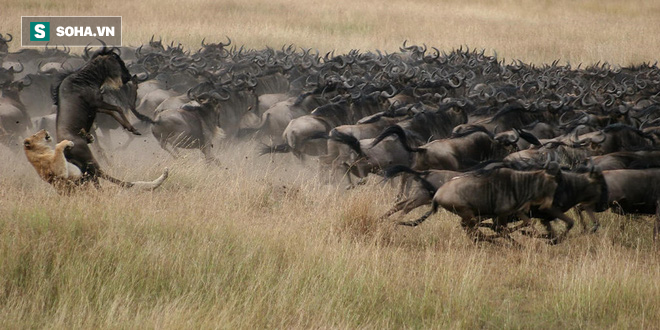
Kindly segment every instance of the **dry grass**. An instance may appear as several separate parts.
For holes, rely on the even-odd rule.
[[[256,158],[253,143],[226,146],[217,151],[226,168],[204,166],[197,151],[176,162],[156,146],[150,135],[124,152],[116,152],[106,171],[130,180],[154,178],[165,165],[171,167],[171,178],[156,192],[123,191],[107,185],[103,191],[87,190],[66,198],[58,195],[34,173],[22,154],[0,149],[0,318],[6,328],[217,328],[657,328],[660,323],[660,257],[651,240],[651,223],[648,218],[625,218],[602,213],[603,229],[596,235],[581,235],[578,227],[566,243],[553,247],[528,239],[519,247],[471,244],[460,229],[457,218],[442,211],[417,228],[401,228],[376,220],[393,201],[393,189],[372,182],[349,192],[319,183],[316,161],[301,164],[288,156]],[[540,63],[558,59],[589,63],[601,60],[623,65],[658,59],[660,5],[655,1],[370,1],[187,1],[185,5],[164,1],[138,1],[122,4],[67,0],[58,2],[0,0],[3,19],[0,30],[18,35],[20,15],[123,15],[125,44],[140,44],[154,34],[192,46],[205,37],[216,42],[228,35],[238,42],[257,48],[294,42],[298,46],[345,51],[351,48],[396,50],[404,39],[448,49],[462,45],[495,50],[502,56]]]
[[[103,191],[89,190],[62,198],[38,178],[19,153],[1,164],[0,191],[0,316],[5,327],[129,327],[315,328],[320,327],[347,328],[504,328],[534,327],[549,328],[656,327],[660,320],[660,259],[651,242],[651,227],[649,219],[632,220],[603,213],[603,231],[586,237],[577,228],[569,241],[556,247],[523,238],[523,248],[470,243],[458,225],[457,217],[442,212],[417,228],[401,228],[376,219],[392,203],[393,189],[372,182],[349,192],[319,183],[314,162],[302,165],[287,156],[255,158],[253,143],[230,146],[218,151],[227,168],[205,166],[198,151],[175,161],[149,141],[116,156],[107,171],[127,179],[154,178],[165,164],[171,167],[171,178],[156,192],[120,190],[108,185]],[[628,223],[622,232],[619,224]]]
[[[350,49],[395,51],[406,40],[447,50],[464,45],[485,49],[490,53],[496,51],[502,57],[537,63],[548,63],[556,59],[585,64],[602,61],[623,65],[657,60],[660,49],[660,2],[652,0],[580,0],[539,1],[535,0],[475,1],[449,0],[440,1],[420,0],[407,1],[399,0],[390,1],[262,0],[247,1],[227,0],[188,0],[184,3],[167,0],[154,0],[98,3],[82,0],[50,1],[31,0],[0,0],[3,20],[0,24],[0,31],[19,35],[20,15],[123,15],[124,44],[138,45],[147,41],[153,35],[162,36],[165,41],[176,41],[195,49],[204,37],[212,41],[222,41],[227,34],[237,42],[255,48],[293,43],[301,47],[314,48],[324,52],[335,49],[344,52]]]

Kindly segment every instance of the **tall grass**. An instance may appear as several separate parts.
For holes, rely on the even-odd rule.
[[[516,0],[495,1],[477,0],[464,1],[394,0],[390,1],[264,0],[241,1],[231,0],[188,0],[183,3],[169,0],[155,0],[112,2],[93,2],[82,0],[49,1],[31,0],[0,0],[3,20],[0,24],[0,31],[20,36],[20,16],[53,15],[118,15],[123,17],[123,40],[125,45],[138,45],[147,42],[153,34],[167,42],[180,42],[194,50],[198,48],[202,39],[218,42],[230,36],[237,44],[255,48],[274,47],[293,43],[300,47],[317,49],[323,52],[334,50],[345,52],[351,49],[397,51],[404,40],[448,50],[464,45],[485,50],[489,53],[497,52],[500,57],[542,64],[558,59],[573,63],[594,63],[598,61],[624,65],[657,60],[660,49],[660,26],[657,22],[660,15],[660,2],[651,0],[620,1],[616,0],[560,0],[556,1]],[[11,49],[16,50],[19,44],[18,38]]]
[[[69,197],[61,197],[39,179],[20,154],[12,155],[0,168],[4,174],[0,182],[0,318],[6,327],[129,327],[314,328],[318,327],[351,328],[539,327],[544,328],[656,326],[660,321],[660,259],[652,244],[650,220],[636,220],[602,213],[603,229],[597,235],[580,235],[578,228],[568,241],[556,247],[529,239],[519,238],[524,247],[470,243],[454,216],[442,211],[418,228],[400,228],[376,219],[392,204],[394,189],[372,182],[349,192],[320,183],[314,163],[300,164],[287,156],[255,158],[253,143],[224,147],[218,153],[226,167],[205,166],[199,153],[191,152],[175,162],[151,142],[117,154],[106,170],[127,180],[154,178],[165,164],[171,167],[171,178],[156,192],[125,191],[106,184],[101,192],[89,188]]]

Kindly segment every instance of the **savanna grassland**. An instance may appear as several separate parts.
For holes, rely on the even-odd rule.
[[[4,328],[532,328],[660,328],[660,249],[652,244],[652,223],[649,217],[619,217],[608,212],[599,214],[602,224],[600,232],[588,236],[576,225],[567,241],[555,247],[521,236],[522,247],[471,243],[461,229],[457,217],[442,211],[418,228],[401,228],[377,218],[393,203],[395,190],[372,177],[366,185],[347,191],[338,186],[323,184],[314,158],[302,164],[290,155],[257,156],[255,141],[216,143],[215,151],[223,166],[206,165],[198,151],[186,152],[183,158],[175,160],[157,146],[148,131],[125,150],[113,150],[110,160],[101,164],[110,173],[125,180],[152,179],[168,166],[171,178],[155,192],[124,190],[105,184],[102,190],[87,189],[65,198],[41,181],[22,153],[0,147],[0,325]],[[123,15],[124,44],[133,45],[145,42],[154,34],[167,42],[174,40],[195,49],[203,37],[216,42],[228,35],[237,43],[257,48],[287,44],[341,52],[352,49],[396,51],[404,40],[448,50],[466,44],[503,57],[544,64],[556,59],[584,64],[602,61],[622,65],[658,60],[660,49],[660,3],[653,1],[292,1],[137,1],[124,4],[66,0],[57,2],[2,0],[0,30],[19,36],[20,15]],[[124,143],[125,133],[117,130],[113,142]]]

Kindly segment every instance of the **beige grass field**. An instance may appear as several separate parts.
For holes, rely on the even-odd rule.
[[[373,178],[365,185],[349,191],[321,183],[315,159],[302,164],[288,155],[256,157],[256,142],[218,144],[215,151],[223,167],[205,165],[197,151],[175,161],[157,146],[149,131],[145,135],[125,151],[115,150],[109,164],[102,164],[109,173],[127,180],[154,179],[165,166],[171,169],[170,179],[156,192],[121,190],[109,185],[64,198],[40,180],[21,152],[16,153],[0,146],[0,328],[340,328],[660,328],[660,249],[652,244],[652,223],[649,217],[621,217],[607,213],[599,214],[603,225],[597,234],[585,236],[577,226],[566,242],[556,247],[520,237],[522,248],[468,242],[455,216],[442,211],[418,228],[402,228],[376,220],[394,200],[393,189]],[[557,59],[588,63],[603,61],[623,65],[659,59],[660,43],[660,3],[655,1],[324,1],[189,1],[182,5],[171,1],[137,1],[121,5],[69,0],[58,2],[0,0],[0,31],[18,35],[20,15],[123,15],[125,44],[146,42],[152,34],[195,48],[203,37],[216,42],[228,35],[237,43],[256,48],[292,43],[321,50],[380,49],[395,51],[404,39],[448,50],[463,44],[530,62],[544,63]],[[117,131],[113,141],[124,142],[124,133]]]

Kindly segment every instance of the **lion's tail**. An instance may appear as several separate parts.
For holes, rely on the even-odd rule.
[[[168,168],[165,168],[163,174],[158,178],[153,181],[144,181],[128,182],[122,181],[111,176],[99,170],[99,177],[109,181],[122,187],[129,188],[134,187],[143,190],[153,190],[159,187],[167,178],[169,174]]]

